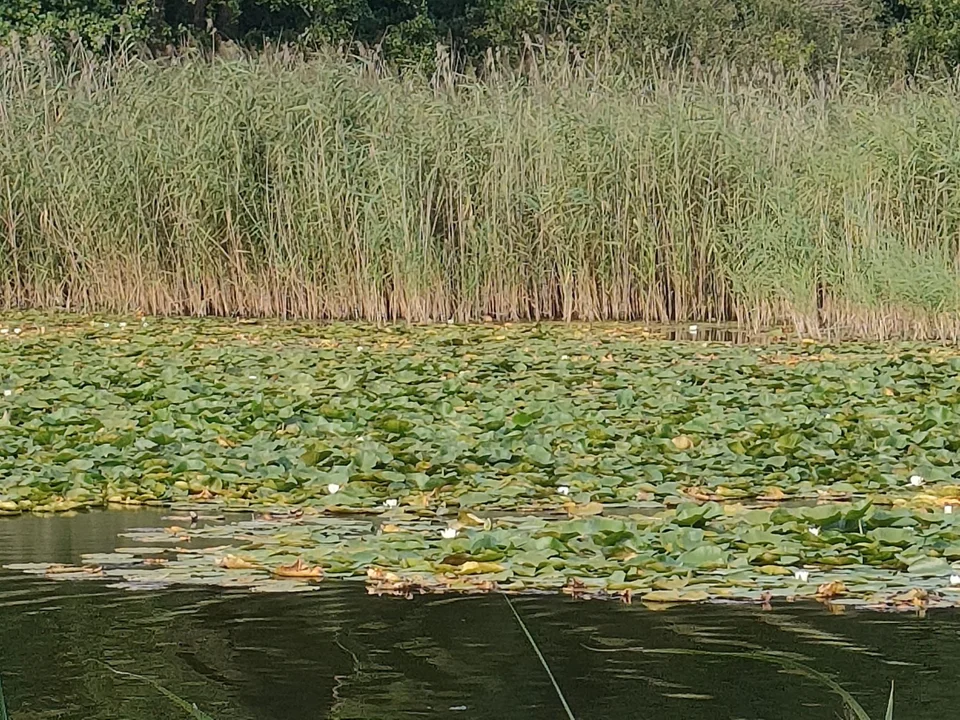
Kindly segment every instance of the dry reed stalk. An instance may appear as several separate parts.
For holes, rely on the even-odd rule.
[[[960,107],[952,84],[876,89],[853,77],[827,79],[709,69],[626,68],[609,60],[589,65],[570,54],[530,46],[521,70],[491,62],[483,80],[456,75],[449,66],[433,77],[395,74],[374,56],[355,62],[331,55],[296,56],[282,49],[253,56],[211,60],[190,54],[158,61],[131,57],[54,59],[40,51],[8,51],[0,59],[0,307],[173,314],[426,321],[496,319],[735,321],[753,327],[788,322],[802,335],[957,338],[960,277],[960,168],[953,145]]]

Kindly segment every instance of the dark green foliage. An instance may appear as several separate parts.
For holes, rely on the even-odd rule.
[[[14,32],[28,36],[42,35],[60,39],[77,39],[95,47],[103,46],[108,40],[122,38],[137,40],[146,40],[158,37],[161,19],[157,12],[162,8],[151,0],[129,0],[125,2],[116,0],[4,0],[0,5],[0,38]]]
[[[960,63],[960,0],[905,0],[900,10],[905,16],[902,30],[908,55],[914,66],[924,69],[948,70]]]
[[[631,61],[660,51],[667,57],[705,62],[719,60],[745,65],[773,63],[789,67],[832,67],[837,61],[888,65],[891,55],[925,67],[950,67],[960,59],[960,0],[898,0],[884,4],[869,0],[652,0],[400,0],[11,0],[0,4],[0,35],[45,36],[101,49],[122,40],[158,47],[187,37],[208,42],[213,35],[252,45],[270,41],[379,46],[387,57],[400,62],[433,60],[437,43],[451,47],[463,61],[478,61],[489,48],[504,48],[517,54],[529,40],[561,36],[573,41],[583,52],[614,51]]]

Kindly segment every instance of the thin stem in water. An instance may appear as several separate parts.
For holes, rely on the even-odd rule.
[[[5,703],[2,686],[2,680],[0,680],[0,720],[8,720],[8,716],[6,708]]]
[[[504,593],[503,596],[511,610],[519,625],[532,647],[549,678],[556,692],[569,720],[576,720],[574,715],[558,683],[545,658],[525,624],[508,596]]]
[[[112,672],[119,676],[138,680],[146,683],[150,685],[176,705],[185,711],[197,720],[215,720],[211,716],[205,713],[194,704],[187,701],[148,677],[134,673],[118,670],[103,661],[97,661]],[[5,720],[1,716],[0,720]]]

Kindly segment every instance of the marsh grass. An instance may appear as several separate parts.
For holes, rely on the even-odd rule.
[[[284,49],[231,58],[192,56],[146,60],[134,56],[53,58],[41,49],[7,49],[0,58],[0,307],[170,314],[429,321],[447,320],[636,319],[645,321],[730,320],[753,326],[789,323],[805,334],[956,337],[960,263],[960,105],[954,83],[876,88],[856,76],[819,77],[701,68],[626,67],[611,58],[579,59],[571,48],[530,48],[518,68],[490,60],[481,79],[442,67],[432,75],[394,73],[375,57],[347,59],[324,53],[308,56]]]

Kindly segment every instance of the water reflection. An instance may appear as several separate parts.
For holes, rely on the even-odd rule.
[[[32,718],[183,718],[189,715],[144,683],[114,675],[96,661],[103,660],[120,669],[149,675],[219,720],[292,720],[326,718],[513,718],[553,720],[564,715],[546,675],[502,598],[494,596],[421,598],[408,601],[367,596],[359,584],[332,584],[312,595],[267,595],[189,590],[137,593],[109,589],[98,583],[58,583],[7,572],[0,574],[0,666],[13,720]],[[544,653],[578,718],[638,718],[819,720],[840,716],[841,704],[816,682],[746,658],[646,655],[628,651],[596,652],[592,649],[689,647],[713,650],[756,648],[801,653],[814,668],[836,675],[876,719],[882,718],[890,679],[897,679],[897,720],[952,717],[960,701],[960,688],[949,681],[960,658],[960,615],[936,611],[923,618],[855,612],[836,617],[817,607],[785,605],[769,613],[754,607],[701,606],[657,612],[635,605],[574,601],[557,597],[518,598],[516,605]],[[24,518],[0,524],[0,560],[71,560],[80,553],[110,549],[121,526],[157,524],[149,515],[95,514],[69,519]]]

